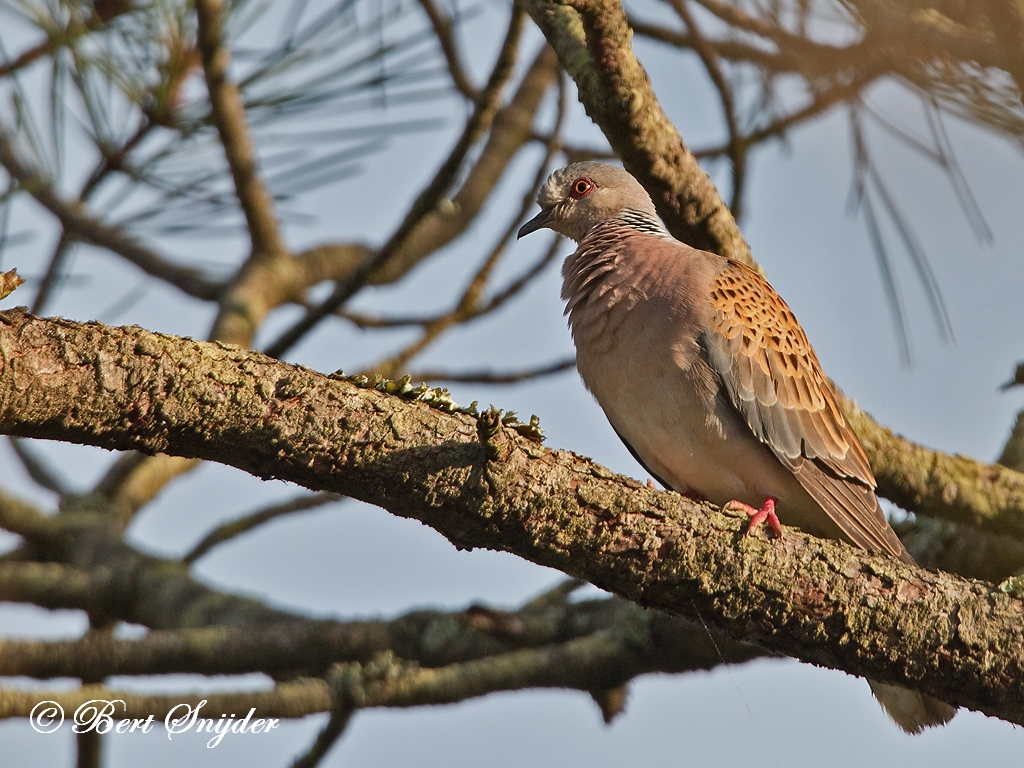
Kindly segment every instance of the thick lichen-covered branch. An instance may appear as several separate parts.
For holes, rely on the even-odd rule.
[[[918,569],[788,529],[781,543],[741,535],[745,518],[669,493],[653,491],[569,452],[548,450],[485,414],[477,417],[315,373],[230,346],[198,342],[126,328],[41,319],[10,311],[0,317],[0,432],[116,448],[166,452],[219,461],[262,477],[276,477],[358,498],[431,525],[458,546],[501,549],[585,580],[645,606],[685,614],[697,609],[708,622],[773,651],[886,682],[899,683],[1014,722],[1024,723],[1024,602],[981,583]]]

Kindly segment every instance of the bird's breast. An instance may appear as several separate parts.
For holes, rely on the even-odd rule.
[[[577,366],[584,383],[598,401],[615,430],[632,446],[650,469],[677,491],[695,491],[719,505],[733,499],[759,506],[767,495],[803,502],[806,495],[790,472],[757,440],[727,401],[720,380],[706,359],[700,340],[708,321],[711,306],[700,301],[698,278],[684,270],[662,270],[659,264],[619,264],[585,280],[568,273],[565,280],[567,311],[577,353]]]

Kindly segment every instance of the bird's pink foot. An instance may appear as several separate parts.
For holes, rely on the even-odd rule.
[[[723,506],[723,510],[732,511],[743,511],[751,518],[745,535],[751,535],[762,522],[767,521],[774,535],[778,538],[782,539],[782,529],[775,510],[776,498],[768,497],[761,508],[757,509],[745,503],[735,500],[729,501]]]

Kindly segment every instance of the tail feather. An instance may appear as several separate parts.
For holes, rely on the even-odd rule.
[[[879,703],[893,721],[909,734],[919,734],[924,728],[942,725],[951,720],[958,710],[947,703],[930,696],[898,686],[872,680],[868,680],[871,689]]]

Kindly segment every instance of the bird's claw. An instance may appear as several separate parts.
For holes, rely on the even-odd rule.
[[[722,509],[726,511],[743,511],[751,518],[745,535],[751,535],[760,524],[767,521],[775,537],[781,539],[783,534],[780,522],[775,511],[776,498],[768,497],[761,508],[757,509],[745,503],[735,500],[727,502]]]

